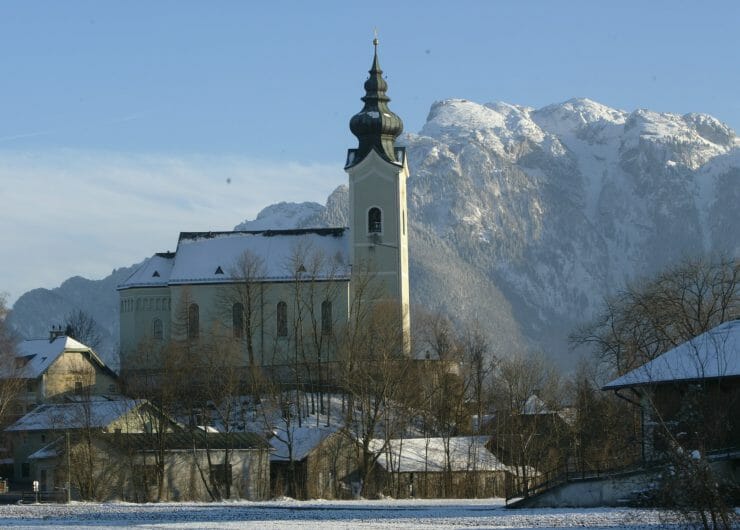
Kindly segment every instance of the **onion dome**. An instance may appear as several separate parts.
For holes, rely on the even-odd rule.
[[[364,103],[364,108],[350,119],[350,130],[359,139],[359,145],[354,157],[353,163],[361,161],[374,148],[382,157],[391,162],[397,163],[394,147],[394,141],[403,132],[403,124],[401,118],[391,111],[388,107],[389,98],[386,94],[387,84],[382,75],[377,53],[378,39],[374,38],[373,43],[375,49],[373,63],[369,71],[370,75],[364,85],[366,93],[361,99]]]

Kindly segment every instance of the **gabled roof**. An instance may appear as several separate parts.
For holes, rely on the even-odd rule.
[[[77,352],[85,354],[92,362],[111,374],[115,375],[105,364],[90,347],[71,338],[63,335],[48,339],[36,339],[26,340],[19,344],[16,351],[17,372],[11,376],[32,379],[38,378],[47,371],[52,364],[65,352]]]
[[[118,286],[119,290],[138,287],[149,287],[196,283],[228,283],[241,280],[237,265],[241,257],[248,251],[262,261],[251,281],[285,281],[296,279],[296,271],[302,264],[305,271],[298,276],[305,280],[348,280],[350,275],[349,258],[349,228],[317,228],[306,229],[216,232],[185,232],[180,234],[177,250],[174,254],[158,254],[147,260],[125,281]],[[322,256],[321,265],[313,267],[316,255]],[[306,263],[296,263],[296,257],[303,257]]]
[[[273,437],[269,441],[270,446],[274,449],[270,456],[270,460],[274,462],[285,461],[289,461],[292,453],[292,457],[293,461],[300,461],[307,457],[309,453],[331,435],[338,431],[338,428],[295,427],[291,429],[290,442],[285,429],[279,429]]]
[[[447,442],[449,449],[449,465],[452,471],[504,471],[510,468],[499,461],[484,445],[491,437],[483,436],[469,436],[465,437],[452,437],[446,440],[442,438],[415,438],[390,440],[376,462],[387,470],[392,469],[401,472],[442,472],[448,469],[448,452],[444,442]],[[370,444],[370,451],[378,452],[383,447],[384,439],[373,439]]]
[[[740,320],[734,320],[722,324],[666,352],[640,367],[614,380],[603,387],[604,390],[657,384],[678,381],[694,381],[727,377],[740,377]]]
[[[83,402],[50,404],[40,406],[22,417],[6,429],[5,431],[14,432],[61,430],[72,430],[86,428],[102,429],[148,402],[144,400],[122,399],[100,399]]]

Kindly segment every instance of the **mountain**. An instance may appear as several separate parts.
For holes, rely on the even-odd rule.
[[[117,370],[119,363],[118,354],[119,332],[117,285],[123,282],[140,264],[129,267],[116,269],[108,276],[100,280],[90,280],[77,276],[65,280],[59,287],[52,289],[35,289],[25,293],[16,301],[7,319],[8,324],[24,339],[48,337],[52,325],[64,327],[67,316],[81,309],[94,319],[101,336],[101,343],[96,350],[110,367]]]
[[[484,104],[455,99],[434,103],[420,133],[404,135],[410,162],[409,199],[411,279],[412,304],[441,310],[462,320],[477,320],[490,336],[495,352],[501,355],[523,348],[538,348],[570,367],[575,362],[567,346],[567,335],[577,324],[592,316],[605,296],[631,279],[650,275],[685,256],[720,252],[740,256],[740,141],[730,128],[705,113],[681,115],[640,110],[628,113],[582,98],[538,109],[497,102]],[[254,220],[238,224],[237,229],[254,229],[346,225],[348,189],[340,185],[323,206],[316,203],[282,203],[265,208]],[[23,314],[13,320],[24,325],[39,315],[25,307],[31,291],[17,301],[13,309]],[[96,307],[87,311],[115,319],[116,299],[111,279],[105,312]],[[68,297],[61,288],[40,294]]]
[[[740,143],[732,130],[710,116],[697,114],[679,115],[638,110],[629,114],[586,99],[576,99],[537,110],[503,103],[482,105],[458,99],[434,104],[422,132],[408,137],[413,177],[410,208],[422,230],[454,246],[459,257],[483,274],[504,293],[523,332],[536,346],[568,362],[567,335],[579,321],[592,315],[606,295],[629,279],[650,275],[687,255],[719,252],[740,255],[739,210],[732,206],[740,192]]]

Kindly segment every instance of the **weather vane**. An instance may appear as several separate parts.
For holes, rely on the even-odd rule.
[[[373,45],[377,47],[378,43],[379,45],[378,34],[378,30],[376,26],[373,31],[374,31],[374,34]]]

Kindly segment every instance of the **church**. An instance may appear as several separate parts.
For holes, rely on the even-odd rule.
[[[407,207],[406,184],[409,173],[405,149],[395,144],[403,129],[402,120],[388,108],[387,85],[378,61],[378,42],[375,38],[373,62],[364,86],[363,109],[350,119],[350,130],[358,138],[358,146],[348,150],[345,168],[349,178],[349,227],[246,231],[180,233],[175,252],[158,253],[148,259],[118,287],[120,299],[120,366],[122,375],[163,368],[159,352],[172,341],[231,346],[238,368],[255,367],[273,368],[288,365],[301,355],[329,362],[335,358],[338,332],[359,312],[361,304],[371,304],[399,321],[404,352],[409,354],[410,315],[409,308]]]

